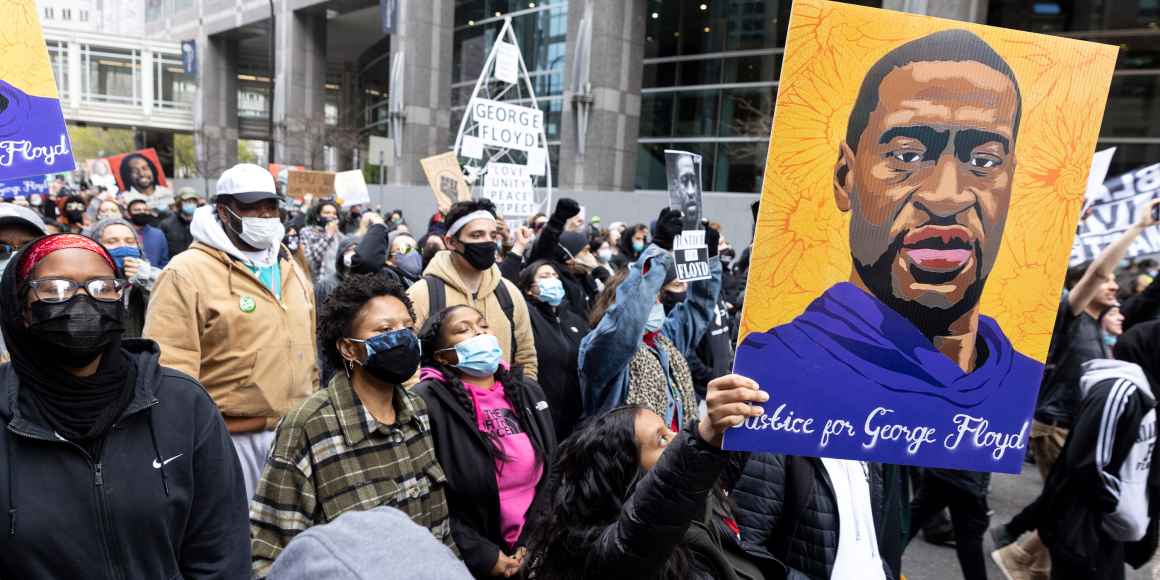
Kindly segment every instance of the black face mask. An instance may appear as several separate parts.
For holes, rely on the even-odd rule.
[[[143,226],[154,225],[157,220],[155,216],[150,213],[138,213],[130,215],[130,220],[134,225]]]
[[[84,294],[78,294],[64,303],[49,303],[38,301],[31,304],[28,330],[35,337],[53,349],[61,364],[69,368],[80,368],[89,364],[99,355],[104,352],[110,343],[124,332],[124,307],[120,301],[112,302],[98,301]]]
[[[664,292],[661,296],[661,302],[667,315],[677,304],[684,302],[687,296],[687,292]]]
[[[419,366],[421,352],[418,340],[411,328],[381,333],[363,341],[355,339],[350,340],[363,343],[368,356],[362,365],[366,371],[379,380],[392,385],[400,384],[412,377]]]
[[[496,243],[491,241],[471,243],[460,241],[464,248],[460,253],[474,269],[481,271],[487,270],[495,264],[496,258],[497,247]]]
[[[80,224],[83,220],[84,210],[69,210],[64,213],[69,222],[75,224]]]

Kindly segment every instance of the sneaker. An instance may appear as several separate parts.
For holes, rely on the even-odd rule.
[[[991,552],[991,557],[1003,575],[1006,580],[1031,580],[1032,576],[1031,572],[1032,558],[1019,546],[1013,544]]]
[[[997,550],[1004,548],[1014,542],[1017,538],[1011,537],[1005,525],[998,525],[990,528],[989,533],[994,544],[994,549]]]

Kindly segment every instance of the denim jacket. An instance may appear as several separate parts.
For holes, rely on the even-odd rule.
[[[616,301],[605,313],[597,325],[582,340],[579,351],[579,371],[585,416],[596,415],[622,404],[629,394],[629,364],[638,349],[649,348],[642,340],[647,318],[666,277],[666,270],[674,267],[671,253],[651,244],[637,261],[631,265],[627,279],[617,288]],[[709,259],[711,278],[690,283],[686,300],[672,309],[660,331],[683,353],[692,351],[700,341],[712,321],[721,286],[722,268],[718,257]],[[681,426],[692,417],[682,417],[682,411],[675,401],[670,364],[667,353],[653,349],[666,373],[669,385],[669,411],[664,418],[666,424],[672,423],[674,412]]]

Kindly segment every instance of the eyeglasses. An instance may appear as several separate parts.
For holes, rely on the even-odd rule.
[[[65,278],[44,278],[28,281],[27,284],[36,300],[48,303],[61,303],[72,299],[83,286],[87,295],[96,300],[108,302],[114,302],[120,300],[127,285],[126,280],[114,278],[94,278],[81,283]]]

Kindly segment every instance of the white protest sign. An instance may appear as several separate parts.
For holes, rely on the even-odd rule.
[[[492,201],[501,215],[505,218],[527,217],[533,215],[539,208],[535,198],[535,194],[527,168],[522,165],[517,164],[493,162],[487,165],[487,172],[484,177],[482,196]]]
[[[478,138],[487,146],[528,151],[540,148],[539,138],[543,132],[544,122],[543,111],[537,108],[520,106],[482,98],[473,98],[468,107],[473,119],[478,125]]]
[[[469,135],[465,135],[463,138],[460,150],[460,154],[465,157],[478,160],[483,158],[483,143],[476,137]]]
[[[496,79],[509,84],[516,84],[519,80],[519,70],[520,50],[514,45],[507,42],[500,41],[497,45],[495,70],[494,75]]]
[[[541,176],[545,174],[547,157],[547,149],[539,148],[527,150],[527,165],[530,175],[537,176]]]
[[[1107,180],[1095,190],[1094,194],[1085,200],[1089,207],[1087,217],[1082,218],[1074,241],[1069,263],[1074,266],[1091,260],[1139,220],[1138,211],[1146,209],[1149,201],[1160,196],[1160,162]],[[1129,258],[1160,252],[1160,231],[1153,227],[1145,230],[1131,245],[1125,256]]]
[[[1085,206],[1091,203],[1091,200],[1099,196],[1110,167],[1111,162],[1116,150],[1116,146],[1107,149],[1099,151],[1094,154],[1087,182],[1085,193]]]
[[[349,171],[337,172],[334,176],[334,190],[336,195],[342,199],[343,205],[347,207],[360,204],[366,204],[370,202],[368,188],[361,170],[351,170]]]

